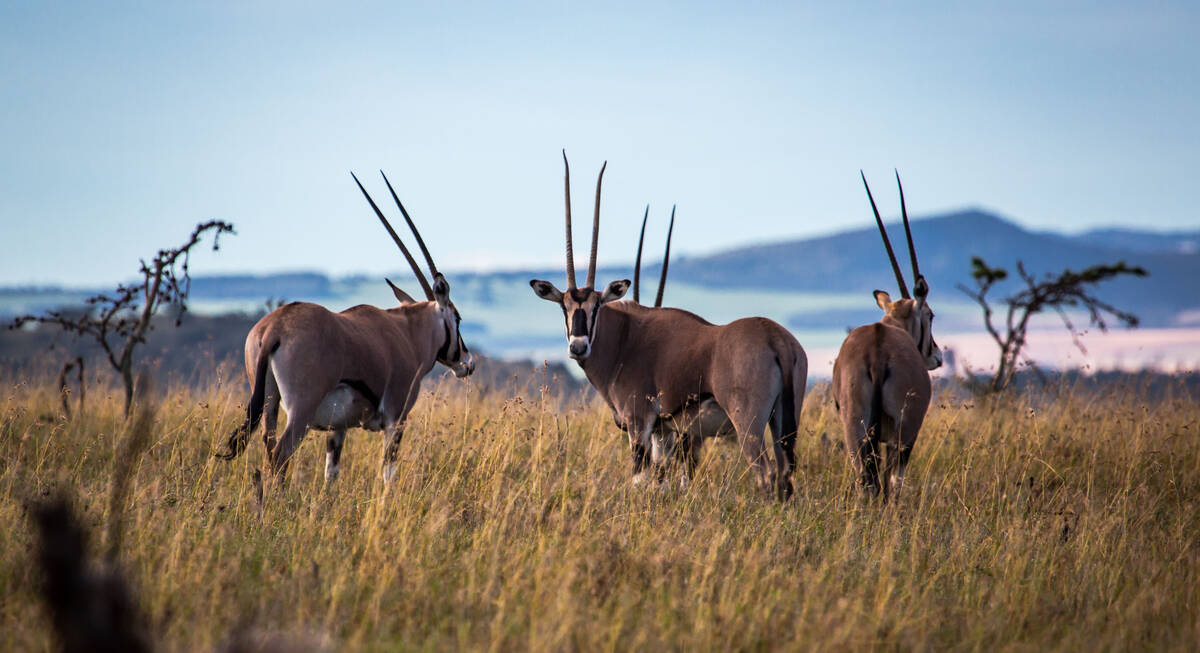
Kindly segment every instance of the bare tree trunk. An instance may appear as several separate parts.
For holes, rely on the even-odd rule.
[[[82,414],[84,409],[85,389],[85,366],[83,357],[77,358],[78,370],[78,410],[79,414]]]
[[[132,406],[134,388],[134,381],[132,373],[132,352],[128,351],[122,358],[120,372],[124,388],[125,397],[124,408],[124,413],[127,418],[130,414]]]
[[[67,380],[67,374],[71,371],[74,366],[74,361],[69,361],[63,365],[59,376],[58,381],[62,410],[64,415],[67,419],[71,419],[70,398],[70,391]]]
[[[64,415],[67,419],[71,418],[70,398],[71,392],[69,387],[68,376],[73,370],[77,370],[79,412],[82,413],[85,392],[84,379],[84,363],[82,357],[76,357],[73,361],[69,361],[62,367],[58,380],[62,410]]]

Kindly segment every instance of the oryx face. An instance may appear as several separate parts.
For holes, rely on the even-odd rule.
[[[885,311],[884,322],[904,329],[909,333],[923,358],[927,369],[934,370],[942,365],[942,354],[933,336],[932,329],[934,313],[927,301],[929,289],[924,277],[918,277],[913,290],[913,298],[906,298],[892,301],[888,293],[878,289],[874,293],[878,306]]]
[[[589,287],[573,289],[564,293],[547,281],[534,279],[529,282],[538,297],[558,304],[563,311],[570,358],[580,361],[585,360],[591,352],[591,346],[596,333],[597,316],[603,304],[622,298],[631,283],[628,279],[611,282],[601,293]]]
[[[437,361],[450,368],[458,378],[463,378],[473,373],[475,365],[467,345],[461,335],[461,317],[449,296],[449,282],[440,274],[436,274],[432,286],[435,300],[445,336],[444,343],[437,353],[436,357]]]

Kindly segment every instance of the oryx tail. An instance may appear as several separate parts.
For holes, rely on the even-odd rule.
[[[251,399],[247,409],[247,417],[243,424],[236,428],[228,440],[226,450],[215,454],[219,458],[226,460],[232,460],[242,453],[248,444],[249,435],[256,429],[262,416],[264,407],[267,382],[271,355],[279,348],[281,341],[277,340],[269,347],[262,347],[256,365],[256,370]]]

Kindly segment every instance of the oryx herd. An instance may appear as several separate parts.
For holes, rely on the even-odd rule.
[[[765,317],[747,317],[719,326],[689,311],[662,306],[675,214],[673,207],[655,305],[640,305],[640,266],[649,206],[643,219],[633,279],[633,301],[621,301],[632,284],[627,278],[596,286],[603,165],[597,179],[587,276],[582,286],[577,285],[573,247],[569,164],[564,151],[566,289],[537,278],[529,282],[536,296],[560,306],[569,354],[612,411],[617,426],[628,434],[634,484],[662,480],[673,461],[681,462],[685,484],[695,472],[704,438],[735,436],[761,491],[782,501],[791,496],[796,441],[807,383],[808,361],[803,347],[785,327]],[[382,466],[385,483],[392,478],[407,416],[419,395],[421,380],[439,362],[462,378],[471,374],[475,365],[459,329],[461,318],[450,297],[450,284],[437,269],[424,241],[385,175],[384,182],[424,256],[432,283],[357,177],[352,178],[411,267],[426,297],[420,302],[387,280],[400,305],[388,310],[360,304],[337,314],[312,303],[295,302],[272,311],[252,328],[245,341],[245,363],[252,390],[245,421],[233,433],[220,457],[231,460],[243,451],[261,419],[269,469],[281,479],[292,454],[310,428],[327,431],[325,479],[336,478],[346,430],[355,427],[386,433]],[[850,460],[865,494],[888,496],[897,492],[932,395],[929,372],[941,365],[941,354],[933,338],[928,282],[920,274],[899,175],[897,181],[913,276],[911,296],[864,175],[862,180],[899,286],[900,300],[876,289],[875,300],[884,313],[881,321],[852,330],[844,342],[834,365],[832,389]],[[287,428],[276,438],[279,406],[288,413]]]

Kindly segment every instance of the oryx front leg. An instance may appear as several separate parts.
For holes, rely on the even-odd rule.
[[[326,453],[325,476],[326,482],[330,483],[336,479],[339,473],[340,459],[345,438],[346,432],[342,429],[337,429],[329,433],[326,440]]]
[[[640,486],[648,480],[648,467],[651,462],[651,450],[650,441],[653,422],[646,423],[640,420],[631,420],[627,431],[629,439],[632,461],[632,482],[634,486]]]
[[[382,467],[383,479],[385,484],[390,484],[396,472],[399,450],[403,436],[404,424],[402,421],[396,421],[385,429],[386,442],[383,456]]]

